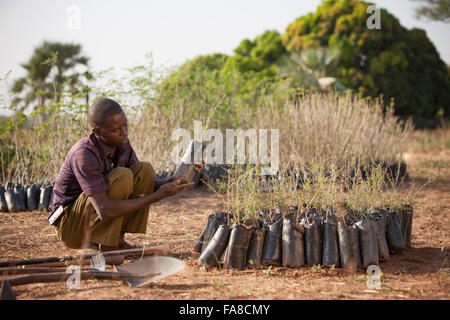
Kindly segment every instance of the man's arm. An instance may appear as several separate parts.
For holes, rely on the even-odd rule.
[[[97,212],[101,220],[108,220],[127,215],[155,202],[162,200],[162,199],[176,194],[185,190],[194,184],[193,182],[182,184],[180,180],[178,180],[173,182],[164,184],[155,192],[143,197],[135,199],[117,200],[110,199],[106,192],[102,192],[91,195],[89,199]]]
[[[173,182],[174,180],[172,175],[171,177],[160,179],[155,179],[154,191],[157,191],[162,185]]]

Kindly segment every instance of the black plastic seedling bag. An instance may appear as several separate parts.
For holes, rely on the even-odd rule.
[[[206,224],[200,235],[197,239],[194,244],[194,251],[198,253],[200,253],[202,252],[202,248],[205,234],[207,229],[208,229],[208,224]]]
[[[411,210],[406,213],[407,215],[407,219],[406,219],[408,222],[406,232],[405,243],[405,247],[411,247],[411,237],[412,233],[413,215],[413,211]]]
[[[411,233],[412,229],[413,211],[411,210],[406,210],[408,211],[403,211],[400,215],[400,219],[402,234],[404,242],[405,247],[411,247]]]
[[[161,180],[166,178],[167,174],[168,173],[162,172],[159,172],[155,173],[155,180]]]
[[[309,266],[318,265],[322,264],[322,253],[323,245],[321,228],[320,224],[320,220],[316,219],[310,222],[306,221],[304,225],[305,235],[305,254],[306,264]]]
[[[191,188],[196,188],[200,186],[200,178],[201,174],[202,173],[198,172],[194,174],[193,180],[194,184]]]
[[[217,218],[215,214],[213,214],[208,217],[208,219],[206,228],[203,238],[202,248],[201,253],[205,250],[208,245],[209,241],[211,240],[215,233],[218,227],[218,225]]]
[[[359,228],[359,236],[363,267],[366,268],[370,265],[379,265],[379,258],[377,240],[375,226],[370,219],[365,219],[354,224]]]
[[[338,221],[338,231],[339,247],[341,266],[345,269],[351,270],[355,270],[362,267],[362,263],[361,258],[359,240],[359,232],[357,227],[353,225],[353,226],[346,227],[344,223]]]
[[[288,267],[299,267],[305,265],[304,238],[304,229],[303,224],[296,223],[292,222],[289,218],[283,218],[282,239],[282,265]]]
[[[14,187],[14,185],[11,181],[7,181],[5,185],[5,191],[8,190],[9,190],[13,191]]]
[[[242,225],[233,225],[230,235],[227,249],[227,253],[224,262],[224,267],[242,270],[245,268],[247,260],[247,253],[252,232],[251,230]]]
[[[38,208],[39,211],[43,211],[47,209],[51,194],[52,190],[52,187],[50,186],[42,186],[40,189],[40,197],[39,201]]]
[[[219,261],[220,261],[221,264],[224,264],[227,256],[228,255],[229,245],[229,239],[226,247]],[[230,234],[232,229],[232,226],[229,226],[230,230]]]
[[[357,226],[353,225],[349,227],[351,240],[352,250],[356,258],[358,268],[362,268],[363,264],[361,252],[361,248],[359,236],[359,230]]]
[[[323,238],[323,226],[324,218],[317,213],[314,213],[312,216],[312,218],[316,223],[319,228],[319,230],[322,240]]]
[[[13,190],[17,197],[17,204],[19,211],[25,211],[26,209],[26,192],[23,186],[17,183],[16,183]]]
[[[269,224],[268,229],[265,234],[264,247],[263,249],[262,262],[263,265],[274,265],[278,266],[281,265],[281,248],[282,228],[283,220],[280,218],[273,223]]]
[[[227,170],[231,167],[228,165],[208,165],[207,167],[200,171],[201,172],[200,179],[204,180],[207,184],[214,185],[218,181],[226,181],[228,177],[228,172]]]
[[[327,219],[323,223],[323,265],[328,266],[333,266],[340,267],[339,248],[339,241],[338,236],[336,216],[332,215],[328,215]]]
[[[375,212],[377,212],[386,232],[388,218],[389,214],[389,212],[381,208],[380,208]]]
[[[5,193],[5,189],[4,187],[0,185],[0,212],[8,212],[8,208],[4,194]]]
[[[50,197],[47,208],[47,211],[51,211],[52,209],[52,204],[54,195],[53,190],[53,185],[51,186],[52,188],[50,193]]]
[[[404,215],[403,212],[397,212],[397,214],[399,218],[399,223],[402,234],[403,242],[405,243],[407,223],[407,219],[404,219]]]
[[[30,210],[36,210],[38,207],[40,195],[40,191],[36,184],[31,184],[27,189],[27,209]]]
[[[398,214],[394,212],[390,212],[387,218],[386,234],[386,238],[390,253],[394,254],[402,251],[405,247],[403,239],[403,235],[401,230],[400,219]]]
[[[377,240],[377,244],[379,256],[379,261],[387,261],[389,258],[389,250],[388,245],[386,239],[386,232],[385,227],[380,217],[381,216],[379,216],[375,214],[371,214],[369,218],[374,225],[375,227]]]
[[[216,217],[218,225],[223,224],[228,224],[231,228],[232,224],[231,220],[231,214],[226,213],[228,212],[223,212],[217,211],[219,212],[215,212]],[[230,215],[230,217],[227,216]]]
[[[338,222],[338,233],[339,247],[341,263],[342,267],[346,269],[354,266],[356,270],[356,263],[357,263],[352,251],[350,231],[343,222]]]
[[[10,190],[6,190],[4,194],[4,195],[8,210],[8,212],[18,212],[20,211],[19,207],[20,205],[18,202],[20,201],[17,199],[17,195],[14,191]]]
[[[206,247],[208,243],[212,238],[219,225],[224,224],[228,224],[228,214],[225,212],[215,212],[208,217],[207,223],[202,232],[194,244],[194,251],[201,253]]]
[[[199,258],[199,263],[208,265],[213,266],[220,266],[220,259],[224,251],[227,246],[230,233],[231,230],[229,226],[225,224],[220,225],[210,241],[209,241],[207,245],[201,254]]]
[[[247,254],[247,267],[252,268],[256,268],[262,265],[262,256],[264,247],[265,233],[265,229],[260,229],[252,228],[252,234],[250,239],[249,248]]]

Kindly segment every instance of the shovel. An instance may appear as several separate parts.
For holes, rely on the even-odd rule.
[[[5,279],[1,281],[0,300],[16,300],[15,292],[12,288],[12,286],[22,285],[34,283],[40,283],[59,282],[68,281],[69,277],[73,277],[73,273],[63,272],[58,272],[54,273],[44,273],[28,275],[14,278]],[[83,271],[79,273],[79,280],[95,279],[100,280],[118,280],[127,282],[130,281],[136,281],[136,283],[143,282],[155,276],[155,274],[135,275],[127,273],[92,270],[88,271]]]
[[[130,278],[123,280],[132,287],[141,287],[153,282],[167,277],[183,270],[186,264],[184,261],[168,256],[156,256],[152,257],[146,257],[118,267],[114,265],[114,267],[118,272],[131,274],[137,276],[134,278]]]
[[[94,269],[88,269],[79,273],[81,280],[91,279],[106,280],[118,280],[126,282],[130,287],[141,287],[155,281],[165,278],[182,270],[185,266],[185,262],[176,258],[163,256],[155,256],[153,257],[145,257],[142,259],[134,261],[120,267],[115,267],[116,272],[102,271]],[[1,286],[0,299],[12,299],[15,295],[11,287],[15,285],[23,285],[33,283],[42,283],[67,281],[73,274],[66,272],[57,272],[55,273],[45,273],[33,274],[14,278],[4,279]]]
[[[82,271],[86,273],[86,277],[89,275],[103,277],[106,279],[109,276],[114,277],[119,280],[125,280],[125,276],[130,277],[131,280],[145,280],[148,282],[156,281],[171,275],[180,271],[185,267],[185,263],[181,260],[171,257],[162,257],[156,256],[154,257],[146,257],[142,259],[131,262],[120,267],[115,267],[115,272],[104,272],[94,268],[84,268]],[[64,278],[69,274],[65,268],[52,268],[46,267],[24,268],[18,267],[20,268],[0,268],[0,275],[25,274],[39,274],[34,277],[24,277],[20,280],[15,279],[10,283],[13,285],[32,283],[27,281],[39,280],[37,282],[46,282],[48,277],[48,282],[53,282],[52,279],[58,279],[54,274],[65,275],[61,277]],[[136,287],[138,285],[131,285],[132,287]],[[139,282],[140,286],[144,285]]]
[[[86,260],[98,255],[100,253],[97,252],[93,253],[89,253],[70,256],[52,257],[41,258],[22,260],[0,262],[0,268],[16,266],[34,265],[35,266],[65,266],[69,260],[71,264],[82,261],[86,263],[85,259]],[[131,249],[111,251],[107,252],[101,252],[101,253],[105,259],[119,258],[117,262],[111,264],[120,264],[121,262],[120,257],[123,257],[122,263],[126,257],[132,257],[148,255],[167,255],[170,248],[166,245],[160,245],[162,246],[152,247]]]
[[[69,272],[55,272],[57,273],[35,274],[2,280],[5,282],[7,281],[12,286],[22,285],[34,283],[40,283],[59,282],[66,281],[74,274]],[[125,281],[136,280],[141,280],[154,277],[157,274],[152,274],[138,275],[132,274],[125,272],[114,272],[106,271],[91,270],[87,271],[80,271],[80,280],[96,279],[99,280],[118,280]]]

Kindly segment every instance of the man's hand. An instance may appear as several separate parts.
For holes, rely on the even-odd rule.
[[[201,171],[203,167],[204,161],[203,159],[202,164],[195,164],[194,172],[195,171],[197,173]]]
[[[178,193],[186,190],[193,185],[194,185],[194,182],[182,183],[184,182],[179,179],[178,179],[173,182],[169,183],[167,183],[159,187],[159,188],[156,192],[158,196],[162,199],[167,197],[172,196]]]
[[[187,181],[183,176],[172,176],[171,178],[172,180],[170,181],[181,180],[182,183],[188,183],[191,181]],[[195,173],[198,173],[202,170],[204,162],[205,161],[201,161],[203,162],[202,164],[196,163],[194,169]]]

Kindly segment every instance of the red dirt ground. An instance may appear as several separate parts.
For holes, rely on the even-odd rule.
[[[406,160],[412,181],[403,191],[405,195],[424,184],[426,177],[438,169],[440,174],[437,180],[417,192],[412,234],[412,247],[380,264],[383,273],[381,289],[369,290],[365,282],[367,276],[363,269],[355,274],[350,274],[341,269],[326,269],[312,270],[308,268],[291,269],[282,267],[266,267],[255,270],[220,270],[216,268],[202,269],[197,264],[198,254],[193,251],[193,244],[205,225],[207,216],[220,208],[222,197],[202,188],[166,199],[151,207],[146,235],[129,235],[126,240],[136,245],[149,246],[168,244],[171,249],[171,255],[184,260],[187,264],[184,270],[170,277],[156,282],[145,288],[131,288],[120,282],[91,280],[83,281],[80,290],[69,290],[65,283],[32,284],[13,287],[19,299],[248,299],[450,299],[450,262],[448,258],[450,239],[449,226],[450,206],[450,150],[422,153],[417,151],[407,154]],[[0,261],[74,254],[75,250],[68,250],[58,241],[54,229],[47,222],[48,213],[36,212],[0,213]]]

